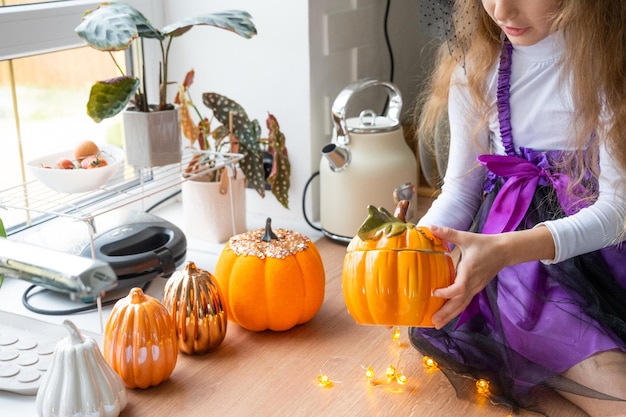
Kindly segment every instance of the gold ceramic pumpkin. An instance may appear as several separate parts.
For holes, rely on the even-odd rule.
[[[267,218],[266,228],[252,231],[231,237],[222,251],[216,265],[215,274],[226,303],[229,319],[247,329],[255,331],[269,330],[282,331],[311,320],[319,310],[323,302],[325,289],[325,272],[321,257],[315,245],[309,238],[290,230],[278,229],[274,232],[271,228],[271,220]]]
[[[116,302],[106,323],[103,341],[103,354],[107,362],[121,377],[128,388],[144,388],[157,385],[169,378],[176,365],[178,352],[178,344],[176,330],[170,314],[159,300],[142,292],[141,288],[136,287],[131,289],[128,295]]]
[[[368,207],[368,217],[348,246],[342,269],[342,289],[347,309],[355,321],[360,324],[369,324],[432,327],[432,316],[443,304],[445,300],[431,296],[434,289],[450,286],[454,279],[454,268],[447,245],[424,227],[420,227],[405,222],[406,202],[401,203],[395,217],[383,208]]]
[[[212,350],[219,346],[225,337],[227,328],[227,314],[225,310],[222,296],[216,280],[212,274],[205,270],[197,268],[194,262],[188,261],[182,270],[174,272],[167,282],[165,286],[162,298],[162,302],[171,315],[177,329],[179,349],[183,352],[189,354],[201,354]]]

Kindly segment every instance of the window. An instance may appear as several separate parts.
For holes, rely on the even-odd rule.
[[[80,141],[87,139],[102,143],[109,143],[122,146],[122,115],[96,123],[87,116],[85,108],[91,86],[95,80],[109,78],[119,73],[108,54],[86,47],[74,31],[84,11],[97,7],[100,1],[68,0],[29,4],[33,0],[0,0],[0,50],[0,143],[2,147],[0,154],[0,191],[32,179],[25,168],[25,161],[48,153],[71,148]],[[156,24],[162,8],[161,1],[141,0],[125,0],[140,10]],[[8,229],[27,220],[23,211],[7,213],[0,209],[0,216]],[[123,52],[119,52],[118,62],[124,62]]]
[[[42,1],[40,0],[3,0],[1,1],[0,2],[0,6],[22,5],[29,4],[38,3],[42,3]]]

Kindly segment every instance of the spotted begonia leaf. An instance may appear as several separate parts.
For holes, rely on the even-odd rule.
[[[280,131],[280,127],[278,122],[274,115],[269,114],[266,123],[269,131],[268,144],[268,150],[273,156],[273,164],[271,172],[267,180],[271,186],[271,191],[277,199],[285,208],[289,208],[288,203],[288,193],[290,186],[290,164],[286,147],[284,134]]]
[[[203,93],[203,102],[213,113],[215,117],[223,126],[230,127],[230,132],[236,139],[238,143],[238,152],[244,155],[240,163],[240,166],[250,185],[263,197],[265,196],[265,173],[263,167],[263,155],[259,143],[261,132],[260,125],[256,119],[251,121],[243,108],[237,103],[229,98],[216,93]]]

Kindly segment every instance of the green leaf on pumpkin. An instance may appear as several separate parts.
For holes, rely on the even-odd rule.
[[[394,216],[387,210],[383,207],[379,207],[378,209],[371,205],[367,206],[368,216],[358,230],[357,234],[361,240],[377,240],[384,236],[391,237],[396,236],[406,231],[411,225]]]

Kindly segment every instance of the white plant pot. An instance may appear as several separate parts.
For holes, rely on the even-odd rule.
[[[236,174],[233,179],[232,171],[229,167],[227,175],[222,174],[222,182],[209,182],[207,176],[195,177],[182,182],[182,203],[186,236],[214,243],[223,243],[233,236],[247,231],[246,222],[246,179],[241,170],[237,169]]]
[[[162,166],[180,162],[182,155],[181,134],[177,109],[160,111],[144,112],[135,111],[131,108],[124,110],[123,115],[124,124],[125,144],[127,163],[138,168]]]

